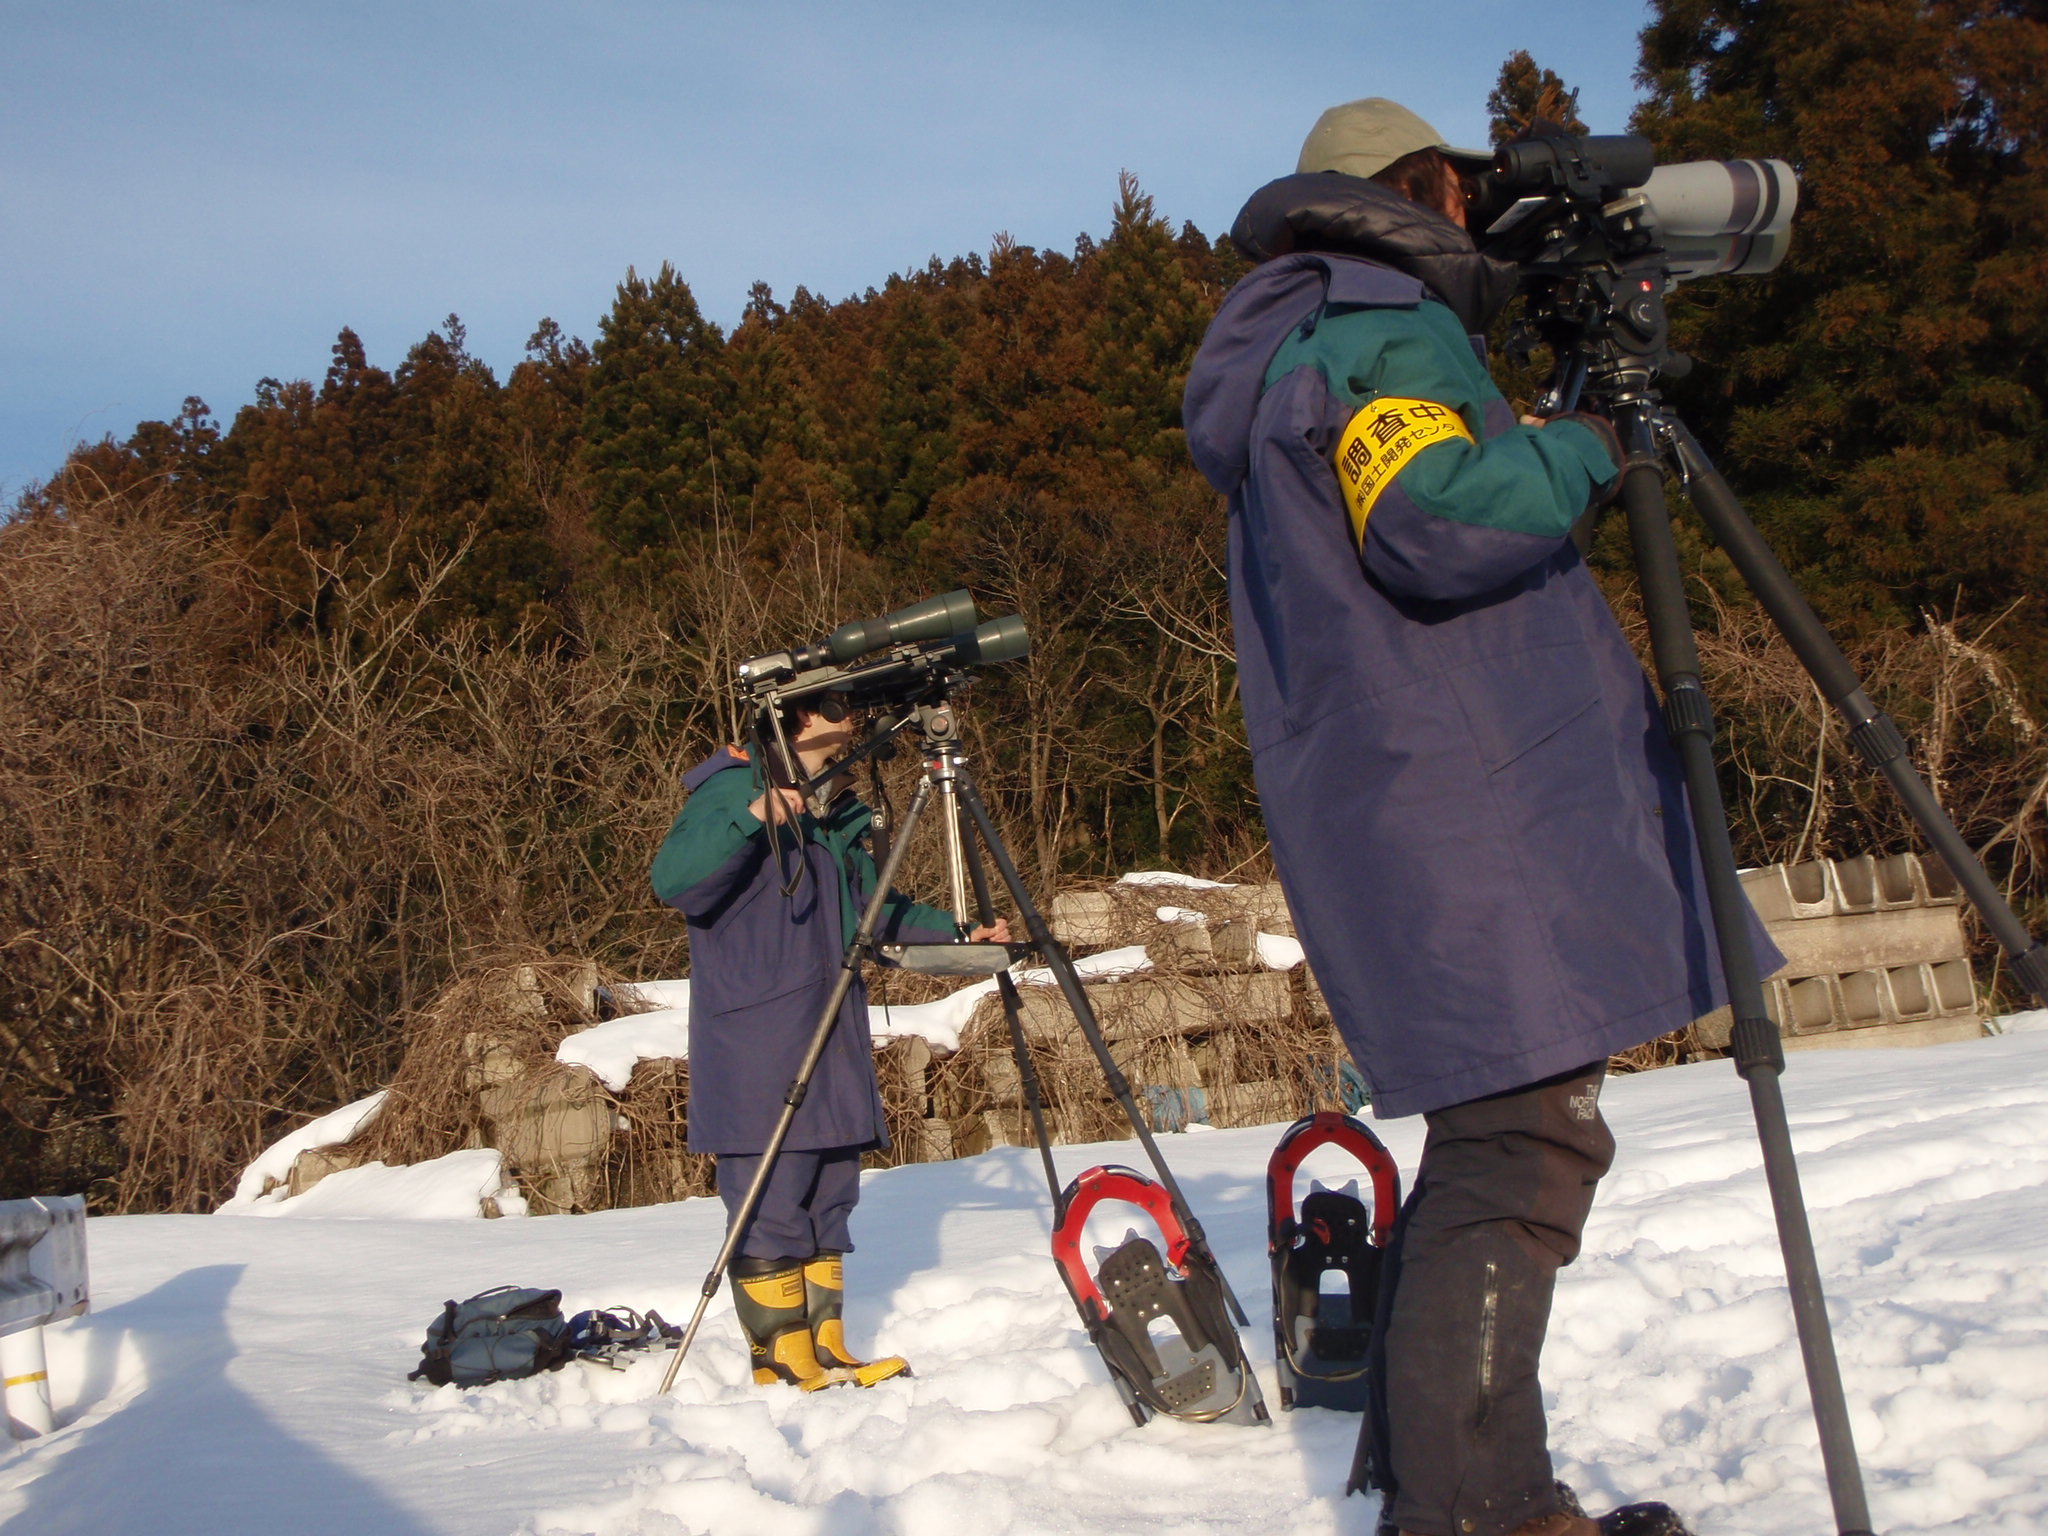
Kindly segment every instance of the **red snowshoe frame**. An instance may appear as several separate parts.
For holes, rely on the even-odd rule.
[[[1263,1397],[1228,1312],[1223,1283],[1212,1261],[1189,1240],[1165,1187],[1127,1167],[1109,1166],[1089,1169],[1065,1187],[1052,1236],[1052,1251],[1067,1287],[1128,1411],[1141,1427],[1154,1412],[1193,1422],[1270,1423]],[[1165,1254],[1148,1238],[1134,1234],[1091,1271],[1080,1251],[1087,1218],[1103,1201],[1120,1201],[1143,1210],[1165,1241]],[[1154,1337],[1149,1324],[1162,1316],[1172,1324],[1174,1337]]]
[[[1363,1413],[1369,1397],[1368,1354],[1381,1260],[1400,1202],[1399,1172],[1390,1153],[1366,1126],[1349,1115],[1329,1110],[1300,1119],[1283,1134],[1268,1163],[1269,1256],[1272,1276],[1276,1364],[1283,1410],[1307,1405]],[[1294,1197],[1295,1178],[1308,1153],[1328,1144],[1344,1147],[1367,1171],[1372,1185],[1372,1210],[1348,1193],[1314,1190],[1298,1209]],[[1348,1295],[1322,1294],[1322,1277],[1332,1269],[1345,1275]]]

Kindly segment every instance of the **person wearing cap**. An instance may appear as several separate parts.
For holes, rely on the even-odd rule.
[[[1619,482],[1613,431],[1597,418],[1519,419],[1488,376],[1483,335],[1517,287],[1517,269],[1479,253],[1465,227],[1464,175],[1491,157],[1457,149],[1407,108],[1377,97],[1330,108],[1310,132],[1295,172],[1257,190],[1237,218],[1231,237],[1257,265],[1221,304],[1188,377],[1183,415],[1192,459],[1230,504],[1230,589],[1244,713],[1272,853],[1310,963],[1379,1116],[1425,1115],[1426,1147],[1384,1261],[1373,1354],[1375,1401],[1361,1436],[1387,1529],[1423,1536],[1650,1536],[1684,1529],[1664,1505],[1637,1505],[1591,1522],[1553,1479],[1538,1370],[1558,1268],[1572,1261],[1614,1143],[1598,1107],[1607,1056],[1681,1027],[1725,1001],[1678,768],[1649,684],[1569,536],[1576,521]]]
[[[856,727],[843,705],[829,696],[817,707],[795,706],[783,723],[796,762],[772,776],[739,747],[724,747],[684,776],[688,796],[652,867],[654,893],[688,920],[691,967],[688,1148],[716,1156],[718,1192],[735,1218],[754,1179],[879,872],[865,846],[874,817],[843,775],[827,781],[815,812],[792,784],[822,773],[850,744]],[[861,1153],[888,1145],[863,982],[856,976],[730,1267],[731,1290],[758,1384],[782,1382],[809,1391],[846,1383],[867,1387],[909,1371],[902,1357],[863,1360],[851,1351],[844,1329],[844,1255],[853,1249],[850,1220],[858,1200]],[[878,930],[889,943],[945,943],[958,937],[954,916],[890,891]],[[999,921],[972,936],[1007,942],[1008,923]]]

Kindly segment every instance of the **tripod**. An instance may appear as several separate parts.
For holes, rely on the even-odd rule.
[[[1646,614],[1667,729],[1680,757],[1733,1016],[1729,1051],[1749,1089],[1838,1531],[1844,1536],[1870,1536],[1870,1519],[1779,1082],[1786,1063],[1779,1028],[1768,1015],[1713,755],[1715,724],[1706,694],[1664,491],[1667,474],[1677,474],[1693,507],[1821,691],[1848,724],[1850,741],[1867,764],[1882,773],[2009,956],[2015,976],[2037,998],[2048,1003],[2048,954],[2032,938],[1932,792],[1912,767],[1900,729],[1871,700],[1849,663],[1687,427],[1664,405],[1654,385],[1660,368],[1668,362],[1663,271],[1654,256],[1615,270],[1582,272],[1571,298],[1583,320],[1551,310],[1547,330],[1557,340],[1558,370],[1537,408],[1544,416],[1573,408],[1582,390],[1606,406],[1626,455],[1620,491]]]
[[[1029,893],[966,768],[957,715],[948,695],[964,679],[950,673],[893,719],[880,722],[858,752],[827,768],[805,791],[842,773],[857,760],[887,754],[897,737],[915,728],[925,772],[893,834],[828,1001],[824,1005],[759,1165],[702,1286],[700,1298],[661,1383],[667,1395],[761,1199],[862,963],[880,957],[876,929],[915,829],[935,796],[940,800],[956,917],[960,917],[970,877],[980,923],[993,923],[995,914],[980,850],[986,849],[1027,928],[1031,945],[1048,965],[1116,1099],[1163,1185],[1195,1252],[1213,1266],[1206,1238],[1135,1102],[1129,1081],[1115,1063],[1074,964],[1054,937]],[[1021,997],[1006,967],[994,967],[1026,1106],[1059,1219],[1064,1200],[1051,1153],[1038,1081],[1023,1027]],[[1223,1293],[1238,1325],[1249,1320],[1225,1280]]]

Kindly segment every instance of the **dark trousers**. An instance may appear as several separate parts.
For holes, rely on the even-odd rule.
[[[1385,1257],[1373,1349],[1375,1400],[1362,1432],[1372,1437],[1374,1483],[1388,1494],[1387,1516],[1401,1530],[1424,1536],[1498,1536],[1557,1508],[1538,1373],[1557,1271],[1577,1256],[1596,1183],[1612,1163],[1614,1140],[1597,1108],[1604,1061],[1524,1088],[1429,1113],[1422,1160]]]
[[[777,1159],[761,1199],[743,1235],[736,1256],[745,1258],[803,1260],[823,1251],[851,1252],[849,1219],[859,1197],[860,1147],[846,1147],[804,1151],[784,1150]],[[716,1182],[730,1221],[738,1212],[763,1159],[759,1154],[718,1154]]]

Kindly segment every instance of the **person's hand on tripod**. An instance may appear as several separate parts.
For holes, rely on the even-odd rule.
[[[977,926],[967,935],[967,943],[992,943],[1007,944],[1011,942],[1011,932],[1006,918],[998,918],[994,923]]]

